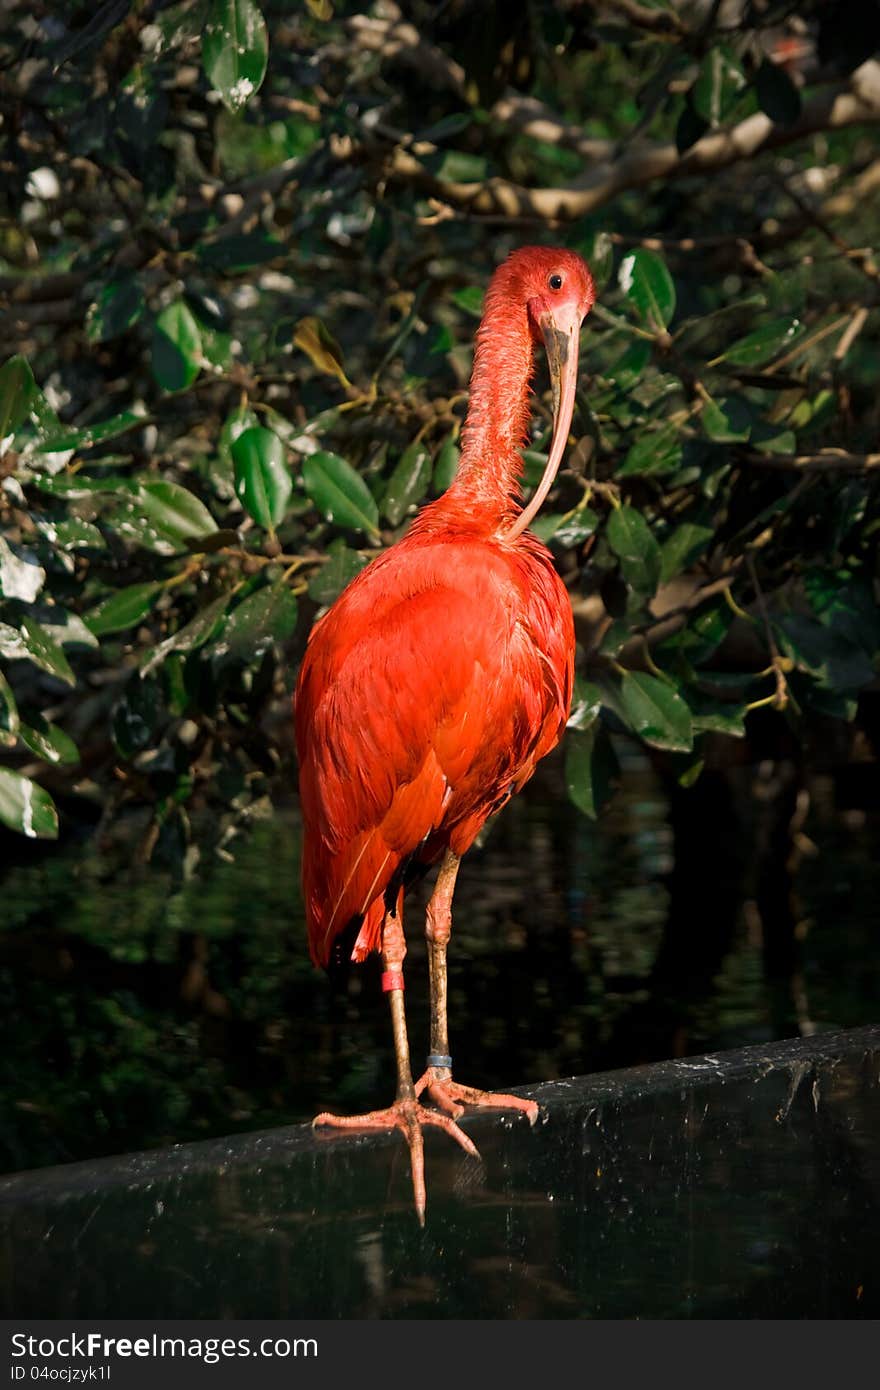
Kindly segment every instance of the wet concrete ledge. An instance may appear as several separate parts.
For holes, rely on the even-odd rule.
[[[707,1317],[878,1317],[880,1303],[880,1026],[554,1082],[520,1092],[539,1100],[543,1114],[533,1131],[521,1117],[483,1114],[463,1120],[483,1159],[471,1160],[440,1132],[427,1134],[428,1221],[423,1233],[413,1217],[406,1150],[399,1136],[317,1133],[303,1125],[11,1175],[0,1180],[0,1297],[5,1317],[468,1317],[472,1318]]]

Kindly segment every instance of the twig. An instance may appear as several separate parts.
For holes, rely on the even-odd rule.
[[[782,658],[774,637],[764,594],[759,582],[752,554],[749,550],[746,554],[746,562],[756,595],[756,599],[764,628],[766,640],[771,657],[771,667],[776,683],[776,690],[772,699],[754,703],[750,708],[756,708],[760,704],[770,703],[779,710],[784,709],[789,702],[790,695],[785,670],[786,664],[790,670],[791,663]]]
[[[832,472],[837,471],[868,472],[880,467],[880,453],[866,454],[851,453],[838,448],[829,448],[810,454],[791,455],[783,454],[766,454],[751,450],[745,454],[749,462],[758,466],[773,469],[807,472]]]

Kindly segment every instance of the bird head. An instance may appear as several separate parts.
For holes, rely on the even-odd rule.
[[[592,276],[584,260],[573,251],[548,247],[527,247],[514,251],[496,274],[504,285],[507,295],[521,297],[524,303],[533,340],[543,343],[547,354],[553,395],[554,428],[547,465],[540,484],[529,504],[520,514],[509,536],[513,538],[525,530],[539,509],[553,482],[567,443],[575,401],[580,330],[583,320],[595,301],[595,288]]]

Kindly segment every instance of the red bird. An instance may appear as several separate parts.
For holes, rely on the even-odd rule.
[[[478,334],[459,470],[446,494],[420,511],[406,536],[361,572],[312,631],[294,699],[304,831],[302,880],[312,960],[327,967],[336,941],[355,935],[352,960],[382,952],[382,985],[390,1000],[398,1074],[396,1100],[389,1108],[358,1117],[316,1116],[316,1126],[400,1128],[408,1141],[417,1214],[424,1223],[425,1197],[422,1125],[439,1125],[473,1155],[477,1149],[456,1123],[464,1104],[520,1109],[535,1123],[536,1103],[454,1083],[447,1031],[446,949],[451,929],[451,905],[459,862],[486,821],[531,778],[537,762],[558,743],[569,715],[575,638],[570,601],[546,547],[527,530],[553,482],[566,445],[574,406],[580,327],[595,298],[592,275],[574,252],[531,246],[514,252],[492,277]],[[441,868],[426,912],[431,1001],[430,1051],[424,1075],[413,1083],[403,1001],[403,896],[408,884],[439,859]],[[533,344],[544,340],[554,393],[554,430],[546,471],[529,505],[522,510],[519,482],[528,423]],[[425,1092],[439,1109],[419,1104]]]

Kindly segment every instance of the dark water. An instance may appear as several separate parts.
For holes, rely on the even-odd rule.
[[[467,856],[459,879],[450,957],[450,1025],[458,1079],[475,1084],[506,1087],[868,1023],[880,1018],[880,798],[874,763],[800,779],[789,765],[771,763],[706,774],[686,796],[623,746],[624,786],[598,826],[581,817],[565,799],[560,761],[548,760],[529,789],[500,816],[483,847]],[[180,867],[133,867],[131,829],[120,823],[100,848],[86,837],[47,853],[21,844],[3,872],[0,991],[5,1037],[0,1066],[0,1155],[5,1172],[307,1119],[319,1109],[366,1110],[392,1098],[394,1071],[388,1024],[374,960],[335,987],[308,963],[299,896],[297,807],[292,800],[233,844],[231,862],[207,854]],[[418,1066],[427,1040],[427,990],[421,912],[424,896],[407,901],[408,1007],[412,1050]]]

